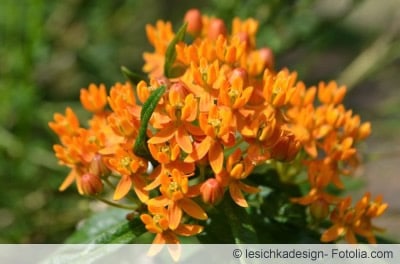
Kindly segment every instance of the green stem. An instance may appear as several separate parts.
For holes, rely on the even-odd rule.
[[[111,206],[117,207],[118,208],[130,210],[134,211],[139,207],[135,206],[137,207],[121,204],[119,204],[108,200],[98,196],[94,196],[94,198],[107,204]]]

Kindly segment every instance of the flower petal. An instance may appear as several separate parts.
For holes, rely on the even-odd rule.
[[[190,137],[185,130],[183,126],[180,126],[176,132],[175,134],[175,138],[180,148],[187,153],[191,153],[193,149]]]
[[[123,198],[131,189],[132,185],[132,181],[129,175],[123,175],[118,184],[114,193],[113,199],[115,200],[119,200]]]
[[[212,168],[215,173],[218,173],[222,171],[224,156],[223,157],[223,152],[221,144],[219,142],[215,142],[211,145],[208,156],[209,158],[210,164]]]
[[[182,217],[182,211],[181,209],[176,202],[172,202],[168,208],[169,216],[169,228],[172,230],[176,229],[179,225],[181,221]]]
[[[229,191],[232,198],[236,204],[242,207],[248,207],[248,204],[243,195],[239,187],[236,183],[231,183],[229,186]]]
[[[179,201],[178,203],[182,210],[189,215],[194,218],[202,220],[206,220],[208,217],[206,213],[197,203],[192,200],[188,198],[184,198],[180,200]]]

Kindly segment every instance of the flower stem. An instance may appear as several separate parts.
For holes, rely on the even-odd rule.
[[[118,208],[130,210],[134,211],[139,207],[135,206],[132,206],[121,204],[116,203],[103,198],[98,196],[94,196],[94,198],[111,206],[117,207]]]

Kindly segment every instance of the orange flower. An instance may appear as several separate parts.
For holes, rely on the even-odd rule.
[[[191,123],[197,118],[198,109],[197,111],[197,102],[192,94],[186,95],[178,90],[170,89],[168,96],[168,101],[165,107],[168,116],[160,119],[167,123],[161,123],[155,119],[153,125],[158,128],[161,127],[157,133],[148,140],[148,144],[159,144],[167,141],[174,137],[180,148],[187,153],[191,153],[193,149],[191,139],[191,135],[200,135],[203,133]]]
[[[321,241],[328,242],[336,240],[343,235],[348,243],[358,243],[355,235],[359,235],[365,237],[369,243],[377,243],[373,231],[376,230],[381,230],[373,226],[371,222],[372,218],[382,215],[388,206],[388,205],[382,202],[382,197],[377,197],[374,201],[370,201],[370,194],[366,193],[357,203],[355,207],[351,207],[351,198],[348,197],[339,203],[331,214],[331,219],[333,226],[326,230],[321,237]]]
[[[80,127],[78,118],[77,117],[73,110],[69,107],[67,107],[65,113],[65,117],[61,114],[57,113],[54,114],[54,122],[49,122],[48,124],[51,129],[62,139],[64,137],[68,137],[76,135]]]
[[[169,222],[169,228],[172,230],[176,229],[179,225],[182,219],[183,212],[194,218],[202,220],[207,220],[207,215],[203,209],[196,203],[191,199],[186,196],[189,194],[188,177],[180,171],[173,168],[171,176],[165,175],[165,174],[161,176],[161,181],[160,192],[163,195],[149,200],[148,204],[152,206],[164,207],[167,206],[168,208]]]
[[[119,200],[128,194],[129,191],[133,188],[138,197],[142,202],[146,202],[149,198],[148,191],[144,190],[146,183],[142,175],[141,174],[145,172],[147,168],[148,163],[142,158],[135,156],[131,150],[127,150],[121,147],[120,147],[114,155],[106,160],[107,163],[110,168],[121,175],[121,178],[115,190],[113,200]]]
[[[172,246],[172,244],[176,245],[180,243],[177,236],[191,236],[196,235],[202,232],[203,228],[202,226],[190,224],[179,224],[173,231],[168,227],[170,226],[169,221],[170,221],[168,212],[166,208],[162,207],[153,206],[149,205],[148,208],[150,214],[143,214],[139,217],[145,225],[146,228],[149,232],[157,234],[156,235],[153,241],[153,244],[149,251],[149,255],[154,255],[162,250],[162,246],[159,246],[159,244],[168,244],[168,249],[171,255],[176,262],[181,254],[181,248],[178,246]]]
[[[98,87],[94,84],[90,84],[88,89],[81,89],[80,94],[80,100],[84,108],[89,111],[96,114],[101,113],[107,103],[107,101],[106,96],[107,98],[106,90],[105,86],[102,84]]]
[[[224,155],[223,151],[224,145],[231,146],[235,141],[232,126],[232,114],[229,108],[221,106],[212,105],[209,113],[200,113],[199,118],[199,125],[206,135],[205,139],[199,144],[195,145],[193,152],[188,155],[185,159],[185,162],[191,162],[198,161],[208,154],[208,159],[212,168],[215,173],[219,173],[223,168]]]
[[[242,151],[238,148],[233,154],[228,157],[227,162],[226,169],[222,171],[216,175],[217,180],[221,183],[222,186],[228,186],[230,194],[235,203],[243,207],[248,207],[248,204],[243,195],[242,191],[248,193],[256,193],[260,191],[260,189],[253,187],[242,182],[241,180],[245,179],[252,171],[254,167],[253,163],[247,156],[243,159]]]

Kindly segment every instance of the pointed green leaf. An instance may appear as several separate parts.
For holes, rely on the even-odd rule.
[[[183,40],[185,36],[187,25],[187,23],[184,23],[180,29],[178,31],[173,39],[172,39],[167,48],[165,56],[164,73],[165,77],[172,77],[173,69],[173,65],[175,61],[176,57],[176,50],[175,48],[176,44]]]
[[[92,263],[105,258],[117,250],[125,244],[133,242],[143,234],[147,232],[144,225],[138,217],[128,222],[123,215],[127,213],[117,208],[121,212],[117,212],[113,209],[95,215],[84,222],[83,226],[67,240],[65,245],[61,246],[58,250],[41,263]],[[106,246],[113,243],[113,247]],[[93,246],[94,243],[98,246]]]
[[[131,71],[126,67],[125,66],[121,66],[121,70],[123,74],[132,84],[136,84],[140,82],[140,81],[145,79],[146,77],[141,75],[141,74],[136,73]]]
[[[141,122],[138,135],[134,147],[134,153],[139,156],[147,159],[151,161],[153,160],[148,149],[147,142],[148,139],[147,134],[147,129],[149,121],[159,101],[166,90],[166,86],[162,86],[157,89],[153,91],[153,93],[149,96],[148,100],[144,103],[141,112]]]

